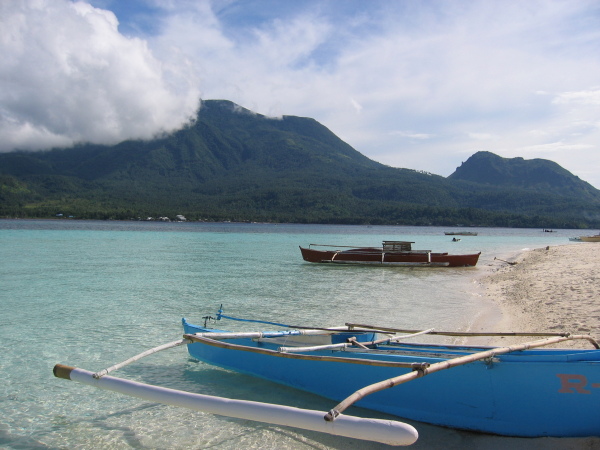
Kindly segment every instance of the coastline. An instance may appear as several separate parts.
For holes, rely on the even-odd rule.
[[[485,297],[493,301],[499,307],[499,313],[478,321],[471,331],[490,331],[517,332],[569,332],[573,334],[588,334],[597,338],[600,327],[600,271],[600,245],[593,243],[569,244],[526,251],[509,260],[511,264],[505,263],[480,279]],[[570,341],[556,346],[589,348],[588,341]],[[517,338],[501,338],[503,343],[528,341],[533,339],[525,337]],[[489,345],[498,345],[498,337],[495,342],[477,342]]]

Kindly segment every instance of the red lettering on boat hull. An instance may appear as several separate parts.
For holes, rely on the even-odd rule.
[[[575,374],[557,374],[561,381],[561,387],[558,392],[561,393],[571,393],[590,394],[592,391],[585,389],[588,383],[586,376]],[[593,384],[592,387],[600,387],[600,384]]]

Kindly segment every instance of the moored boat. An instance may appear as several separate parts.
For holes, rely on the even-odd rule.
[[[358,324],[346,324],[340,327],[312,328],[226,316],[220,308],[216,318],[205,316],[203,326],[194,325],[183,319],[184,338],[154,348],[96,373],[60,364],[54,367],[55,376],[159,403],[217,414],[395,445],[411,445],[419,437],[415,427],[400,421],[362,418],[344,414],[353,404],[400,417],[450,427],[510,436],[540,436],[579,437],[600,435],[600,425],[597,419],[600,409],[600,345],[590,336],[565,333],[463,333],[428,330],[406,330]],[[259,377],[316,394],[340,402],[327,413],[273,404],[223,398],[175,390],[110,376],[112,372],[152,354],[186,344],[191,357],[220,367]],[[535,341],[501,347],[408,343],[411,339],[426,335],[471,336],[533,336]],[[286,329],[266,332],[233,332],[210,328],[207,322],[222,319],[259,323]],[[573,340],[588,341],[595,349],[541,349],[545,346]]]
[[[413,250],[411,245],[415,242],[401,241],[383,241],[382,247],[358,247],[312,244],[307,247],[300,247],[302,256],[305,261],[315,263],[356,264],[383,265],[400,266],[404,265],[421,266],[441,266],[454,267],[475,266],[481,253],[457,255],[444,252],[433,252],[429,250]],[[323,249],[317,249],[313,247],[320,247]]]
[[[476,232],[444,232],[445,235],[453,235],[470,236],[476,236],[479,234]]]
[[[600,242],[600,234],[596,235],[588,236],[580,236],[579,239],[584,242]]]
[[[253,336],[231,335],[203,326],[192,325],[183,318],[184,336],[194,342],[187,346],[192,357],[224,368],[260,377],[342,402],[325,415],[329,421],[352,404],[413,420],[449,427],[509,436],[537,437],[542,436],[569,437],[600,436],[600,351],[593,337],[583,335],[530,333],[524,335],[536,337],[535,341],[508,347],[494,347],[418,344],[405,342],[416,336],[425,334],[482,335],[486,333],[448,333],[431,331],[399,330],[355,324],[322,330],[321,335],[303,335],[304,329],[269,333],[258,333]],[[588,340],[595,348],[585,349],[537,348],[574,339]],[[495,333],[494,336],[513,336],[517,333]],[[219,313],[218,318],[230,318]]]

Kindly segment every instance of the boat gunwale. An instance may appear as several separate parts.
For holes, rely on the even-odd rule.
[[[200,337],[193,334],[185,334],[183,339],[188,339],[192,343],[198,343],[228,350],[234,350],[250,352],[266,355],[293,359],[345,363],[373,366],[407,368],[413,370],[420,370],[432,363],[457,358],[484,351],[490,351],[500,348],[492,346],[467,346],[463,345],[411,343],[399,342],[382,345],[375,349],[349,348],[330,350],[332,354],[344,352],[361,356],[357,358],[338,356],[311,355],[300,353],[291,353],[239,344],[227,343],[206,337]],[[600,358],[587,358],[588,355],[597,355],[599,349],[546,348],[548,349],[535,349],[519,350],[506,354],[502,354],[492,357],[496,362],[513,363],[529,363],[568,362],[566,361],[596,363],[600,362]],[[410,362],[405,362],[374,359],[368,357],[377,358],[381,357],[402,358],[415,358]],[[266,339],[260,339],[264,343]]]
[[[193,334],[184,334],[184,338],[196,343],[204,344],[219,348],[257,353],[270,356],[274,356],[286,358],[330,362],[348,363],[353,364],[375,366],[405,368],[414,370],[430,363],[416,361],[412,362],[402,362],[386,361],[370,359],[342,357],[334,356],[312,355],[293,353],[289,353],[237,344],[227,343],[204,337],[199,337]],[[366,355],[368,353],[363,349]]]

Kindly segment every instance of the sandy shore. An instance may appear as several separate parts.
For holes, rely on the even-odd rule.
[[[496,331],[567,332],[574,334],[589,334],[600,339],[600,243],[583,243],[569,245],[550,247],[525,252],[509,262],[517,263],[512,265],[498,261],[499,265],[492,273],[481,280],[485,290],[485,295],[495,302],[500,308],[501,316],[493,326]],[[586,341],[577,341],[564,346],[590,347]]]

